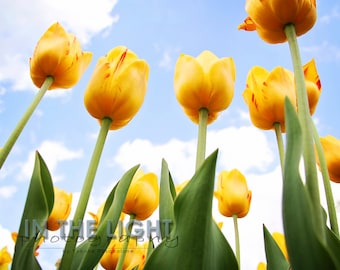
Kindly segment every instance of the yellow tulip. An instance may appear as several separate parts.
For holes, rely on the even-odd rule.
[[[331,180],[336,183],[340,183],[340,140],[330,135],[327,135],[327,136],[320,138],[320,143],[321,142],[325,157],[329,175],[330,179]],[[318,155],[316,155],[317,163],[319,165],[320,165]]]
[[[99,223],[101,219],[105,204],[105,203],[106,202],[102,203],[98,209],[96,214],[92,212],[89,212],[89,215],[91,215],[95,222],[96,227]],[[125,217],[125,214],[123,213],[121,213],[120,218],[121,221],[123,221]]]
[[[252,196],[252,192],[248,188],[247,184],[246,179],[242,173],[236,169],[229,171],[223,171],[219,174],[218,179],[218,184],[217,191],[214,193],[218,200],[218,204],[219,212],[223,215],[227,217],[231,217],[236,214],[239,219],[246,216],[249,210]]]
[[[275,232],[271,234],[273,235],[272,236],[278,245],[286,259],[289,260],[288,253],[285,240],[285,236],[281,233],[279,232]]]
[[[270,72],[263,68],[255,65],[248,74],[246,88],[243,93],[243,98],[248,106],[252,123],[257,127],[264,130],[272,129],[275,123],[281,123],[281,131],[285,132],[284,109],[284,102],[286,95],[292,103],[296,106],[296,95],[294,77],[294,73],[282,67],[276,67]],[[312,60],[304,65],[303,68],[305,76],[310,112],[313,115],[321,93],[321,85],[314,60]]]
[[[70,213],[71,209],[72,199],[72,193],[68,194],[64,191],[56,187],[54,187],[54,203],[52,211],[47,221],[47,229],[53,231],[57,230],[61,227],[62,221],[65,221],[68,217]]]
[[[257,267],[257,270],[266,270],[267,268],[266,263],[262,262],[260,262]]]
[[[8,267],[12,260],[12,258],[10,254],[7,249],[7,247],[3,247],[0,251],[0,270],[5,270],[9,269]]]
[[[88,84],[84,97],[84,101],[86,109],[92,116],[100,121],[107,117],[111,119],[112,123],[109,129],[118,129],[128,124],[131,119],[136,115],[143,103],[146,92],[149,70],[149,66],[145,60],[138,59],[137,55],[123,46],[118,46],[110,51],[106,56],[100,58],[97,63],[93,74]]]
[[[78,82],[90,63],[92,58],[92,53],[88,52],[83,52],[79,41],[73,34],[67,33],[59,23],[55,23],[43,34],[37,44],[33,55],[30,59],[30,73],[33,83],[40,88],[45,80],[47,76],[51,76],[55,79],[49,89],[62,88],[70,88]]]
[[[208,123],[212,122],[217,118],[219,113],[227,108],[231,103],[234,93],[234,85],[236,74],[234,62],[232,58],[222,58],[220,59],[210,51],[204,51],[196,58],[185,54],[181,54],[175,66],[174,83],[175,94],[178,101],[182,107],[185,113],[194,123],[198,123],[199,110],[205,107],[208,111]]]
[[[36,239],[36,244],[34,254],[36,256],[40,255],[39,254],[38,250],[43,243],[45,239],[42,235],[40,238]],[[18,233],[16,232],[12,232],[11,235],[12,240],[16,243],[18,237]]]
[[[144,220],[151,216],[158,206],[159,202],[159,192],[158,179],[155,173],[145,173],[141,170],[136,172],[136,173],[131,183],[130,187],[126,196],[126,199],[122,211],[126,214],[131,215],[131,214],[135,215],[135,219],[140,220]]]
[[[178,195],[189,182],[191,180],[187,180],[175,186],[176,194]]]
[[[115,270],[120,256],[122,252],[124,243],[127,239],[123,239],[115,238],[111,240],[111,241],[105,252],[102,256],[100,260],[100,263],[103,268],[107,270]],[[136,246],[136,241],[129,241],[127,251],[125,256],[123,265],[123,269],[127,269],[127,267],[129,267],[134,256],[134,252],[136,251],[137,244]]]
[[[284,27],[289,24],[293,24],[295,27],[297,36],[303,35],[313,27],[316,21],[317,16],[316,11],[316,0],[268,0],[264,1],[258,0],[247,0],[245,8],[249,16],[244,21],[238,28],[241,29],[251,31],[256,30],[261,39],[269,43],[281,43],[287,40],[286,36],[284,32]]]

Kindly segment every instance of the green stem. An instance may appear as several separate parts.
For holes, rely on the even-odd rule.
[[[1,169],[5,161],[11,150],[21,133],[30,118],[43,97],[48,89],[51,85],[55,79],[51,76],[47,76],[43,84],[38,92],[35,96],[28,108],[26,110],[22,117],[19,121],[9,137],[3,146],[0,152],[0,169]]]
[[[285,26],[284,30],[287,37],[290,49],[292,61],[294,69],[297,99],[298,115],[302,131],[303,145],[303,155],[307,190],[311,199],[315,221],[316,229],[321,235],[321,239],[324,239],[323,220],[321,208],[316,165],[313,137],[311,125],[311,120],[308,102],[305,79],[302,66],[300,53],[296,35],[294,24],[289,24]]]
[[[196,171],[204,161],[205,157],[206,145],[206,139],[207,131],[208,117],[209,113],[207,109],[202,107],[199,111],[199,115],[198,132],[197,150],[196,157]]]
[[[239,237],[238,222],[238,218],[236,214],[235,214],[231,217],[233,217],[234,226],[235,240],[236,257],[238,264],[239,268],[237,269],[240,269],[240,241]]]
[[[314,122],[312,126],[313,130],[313,134],[317,153],[319,158],[319,162],[322,175],[326,198],[328,210],[328,212],[331,228],[336,235],[340,236],[339,231],[336,211],[332,190],[330,183],[330,179],[329,177],[327,165],[324,153],[317,130],[314,124]]]
[[[90,195],[96,173],[100,159],[105,142],[112,120],[109,118],[104,118],[102,121],[100,131],[97,140],[88,169],[86,177],[84,181],[79,200],[74,216],[73,221],[76,226],[82,224],[82,222]],[[60,269],[71,269],[71,265],[78,237],[80,232],[80,228],[73,227],[71,226],[66,244],[60,266]]]
[[[282,135],[281,128],[281,124],[279,123],[274,123],[274,128],[276,136],[277,143],[279,152],[279,157],[280,159],[281,171],[283,175],[284,163],[284,147]]]
[[[127,238],[123,245],[121,254],[120,254],[116,268],[116,270],[123,270],[123,266],[127,250],[128,250],[128,246],[132,229],[134,220],[135,219],[135,215],[133,214],[131,214],[129,219],[129,223],[127,235]]]

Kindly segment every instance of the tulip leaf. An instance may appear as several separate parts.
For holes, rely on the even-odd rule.
[[[294,107],[286,97],[285,104],[285,113],[287,145],[284,169],[283,186],[283,201],[282,205],[284,230],[287,248],[292,269],[305,270],[330,269],[336,269],[335,265],[325,246],[320,239],[320,235],[324,232],[316,232],[313,220],[313,215],[310,198],[299,174],[299,166],[302,150],[302,131]]]
[[[286,259],[280,248],[274,239],[265,226],[263,226],[264,234],[265,248],[267,263],[267,269],[270,270],[285,270],[289,269],[289,263]]]
[[[117,226],[129,187],[133,177],[139,166],[135,166],[125,173],[109,195],[106,201],[103,211],[103,216],[100,221],[95,234],[94,234],[76,248],[72,263],[72,269],[93,269],[97,265],[108,246],[111,240],[114,236],[114,233]]]
[[[41,268],[34,254],[36,247],[36,243],[44,233],[46,228],[46,222],[52,210],[54,202],[54,193],[52,180],[48,169],[44,161],[38,152],[36,152],[35,159],[34,169],[32,174],[24,209],[21,219],[18,235],[15,246],[15,251],[11,269],[15,270],[28,269],[41,269]]]
[[[328,228],[326,228],[327,232],[326,231],[327,245],[328,249],[337,267],[337,269],[340,269],[340,255],[339,257],[340,251],[340,239],[333,231]]]
[[[176,196],[176,192],[174,184],[170,173],[168,167],[166,160],[162,160],[162,164],[160,184],[160,191],[159,215],[160,221],[170,221],[167,223],[161,222],[161,234],[163,239],[169,236],[169,226],[164,225],[174,225],[170,223],[174,221],[174,215],[173,211],[174,201]]]
[[[204,161],[204,162],[186,186],[176,198],[174,202],[174,216],[175,222],[169,238],[167,238],[156,247],[148,259],[144,268],[146,270],[164,270],[211,269],[238,269],[238,265],[233,251],[212,217],[212,205],[214,186],[215,171],[217,155],[217,150]]]

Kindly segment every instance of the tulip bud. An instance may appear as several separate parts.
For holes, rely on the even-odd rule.
[[[232,58],[219,58],[209,51],[204,51],[196,58],[182,53],[176,63],[174,79],[174,86],[176,98],[182,107],[185,113],[194,123],[198,123],[200,109],[205,108],[208,110],[208,123],[212,122],[217,118],[219,113],[227,108],[230,104],[234,94],[235,70],[234,62]]]
[[[30,73],[33,83],[40,88],[47,77],[51,76],[54,80],[49,89],[62,88],[70,88],[78,82],[90,63],[92,58],[92,53],[82,51],[80,43],[76,37],[72,34],[67,33],[59,23],[55,23],[43,34],[37,44],[33,55],[30,59]]]
[[[272,129],[275,123],[280,123],[282,132],[285,132],[285,120],[284,103],[285,97],[288,97],[292,104],[296,104],[296,94],[294,77],[294,73],[282,67],[277,67],[270,72],[263,68],[255,65],[248,74],[246,88],[243,93],[243,98],[248,106],[252,123],[257,127],[264,130]],[[310,112],[312,114],[314,113],[321,93],[321,83],[316,68],[315,61],[313,60],[304,65],[303,68],[305,76]]]
[[[89,82],[85,92],[84,99],[85,106],[87,110],[92,116],[100,121],[108,116],[112,121],[110,129],[118,129],[128,124],[139,110],[143,103],[146,92],[149,70],[149,66],[145,60],[138,59],[137,55],[123,46],[118,46],[110,51],[106,56],[99,58],[93,74]]]
[[[269,1],[247,0],[245,8],[249,16],[244,21],[238,28],[249,31],[256,30],[261,39],[269,43],[281,43],[287,40],[284,30],[285,26],[289,24],[294,24],[297,36],[303,35],[311,29],[315,24],[317,15],[316,12],[316,0],[283,0]]]
[[[54,187],[54,203],[52,211],[47,221],[47,229],[53,231],[57,230],[61,227],[62,221],[65,221],[68,217],[70,213],[71,209],[72,199],[72,193],[68,194],[64,191],[56,187]]]
[[[340,183],[340,140],[330,135],[320,138],[320,140],[324,153],[328,170],[329,177],[332,181],[336,183]],[[320,166],[319,158],[317,154],[316,156],[316,160],[318,165]]]
[[[140,220],[144,220],[151,216],[158,206],[159,202],[159,189],[157,176],[153,173],[145,173],[139,169],[136,173],[131,183],[130,187],[126,196],[126,199],[122,211],[126,214],[131,215],[131,214],[135,215],[135,219]]]
[[[246,180],[243,174],[236,169],[229,171],[223,171],[219,174],[218,179],[218,186],[217,191],[214,193],[218,200],[218,204],[219,212],[223,215],[227,217],[231,217],[236,214],[239,219],[246,216],[249,210],[252,196],[252,192],[248,189]]]

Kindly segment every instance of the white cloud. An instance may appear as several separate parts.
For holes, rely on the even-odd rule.
[[[323,43],[313,46],[305,46],[301,47],[301,51],[312,56],[319,62],[336,62],[340,60],[340,48],[335,45],[330,43],[326,41],[321,42]]]
[[[0,83],[5,82],[11,82],[11,87],[15,90],[30,90],[35,89],[29,76],[29,68],[28,63],[37,41],[50,25],[57,21],[61,23],[68,32],[72,32],[79,38],[83,45],[90,42],[91,38],[100,33],[105,34],[119,18],[117,14],[113,16],[112,11],[118,0],[105,0],[99,1],[83,0],[71,0],[51,1],[39,0],[25,1],[15,0],[13,1],[7,1],[4,7],[7,11],[0,18],[0,34],[2,39],[1,44],[2,53],[0,56]]]
[[[83,154],[82,150],[70,150],[61,142],[54,141],[50,141],[46,140],[41,143],[37,150],[40,154],[44,160],[55,182],[63,179],[63,176],[57,173],[56,170],[59,162],[75,159],[82,158]],[[26,162],[23,164],[19,178],[25,180],[29,179],[32,173],[34,166],[35,155],[35,151],[31,151]]]
[[[318,20],[319,22],[328,24],[334,19],[338,19],[340,18],[340,14],[339,9],[336,5],[331,11],[330,13],[320,16]]]
[[[1,187],[0,188],[0,198],[6,198],[4,199],[12,197],[13,194],[17,191],[17,187],[15,186],[3,186]]]
[[[238,128],[233,127],[223,129],[216,131],[209,131],[207,135],[207,156],[218,148],[219,150],[218,164],[220,168],[228,170],[236,168],[244,172],[254,169],[262,171],[267,170],[275,158],[264,132],[250,126],[245,126]],[[124,171],[137,164],[141,164],[142,168],[149,171],[159,172],[162,158],[166,160],[173,177],[179,182],[189,179],[193,176],[196,154],[196,140],[182,141],[173,139],[163,144],[155,144],[147,140],[137,139],[133,141],[124,143],[119,149],[114,160]]]

